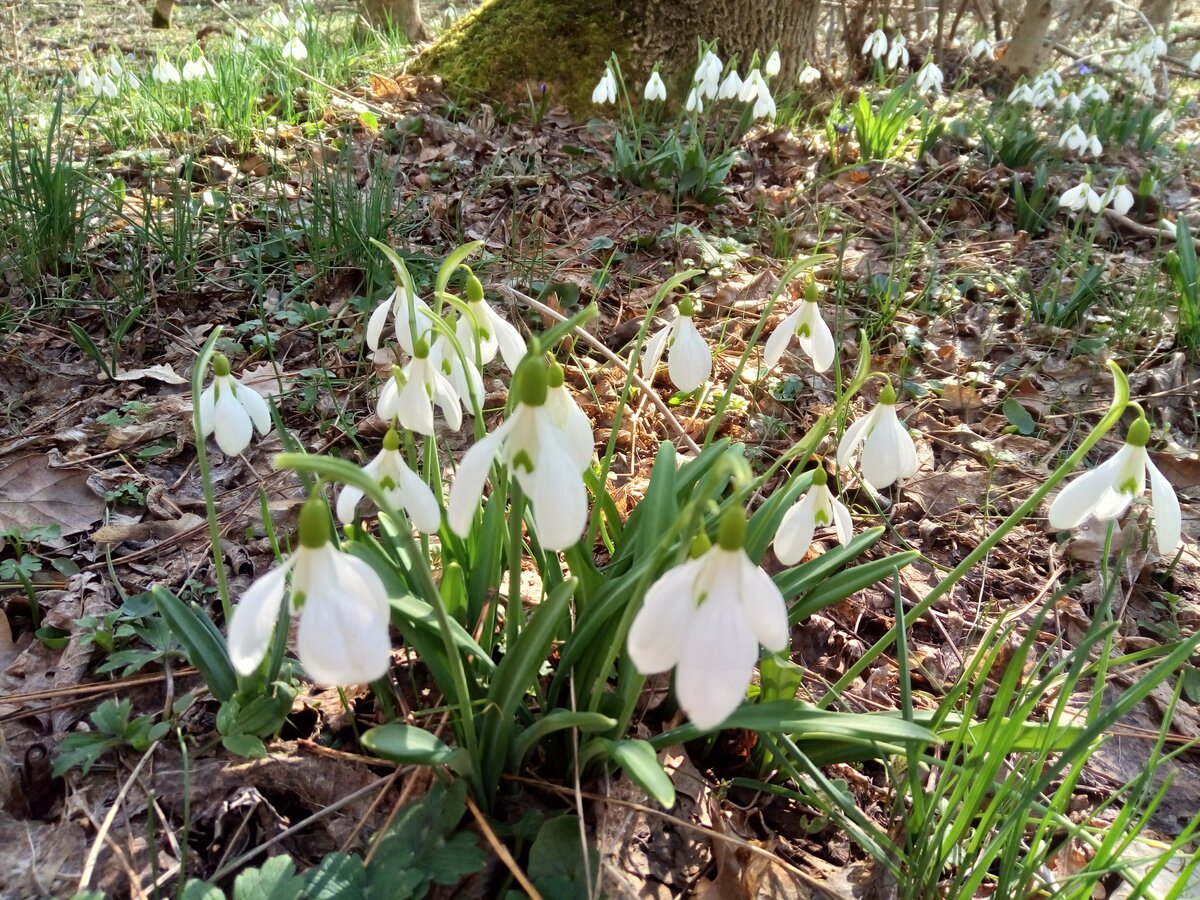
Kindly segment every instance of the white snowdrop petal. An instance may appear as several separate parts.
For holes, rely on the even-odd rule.
[[[400,424],[409,430],[428,435],[434,433],[434,421],[432,404],[424,380],[420,376],[424,374],[418,371],[418,367],[413,365],[408,374],[408,381],[397,391],[395,411]]]
[[[810,304],[813,308],[812,314],[808,317],[808,323],[812,332],[811,337],[800,337],[800,345],[810,357],[815,372],[822,373],[830,368],[835,358],[836,348],[831,331],[820,315],[815,303]]]
[[[780,523],[774,542],[775,554],[783,565],[794,565],[802,559],[812,543],[816,527],[815,520],[816,498],[812,487],[800,499],[788,509]]]
[[[400,496],[400,505],[404,508],[415,527],[422,533],[429,534],[438,531],[441,516],[439,506],[431,488],[422,478],[406,466],[402,465],[396,475]]]
[[[268,651],[279,615],[286,587],[286,577],[293,563],[290,561],[273,569],[254,581],[244,593],[233,611],[228,628],[228,653],[235,671],[244,676],[249,676],[256,670]]]
[[[566,438],[554,424],[542,406],[537,412],[536,426],[539,449],[533,473],[516,468],[516,478],[529,497],[531,517],[540,542],[547,549],[558,551],[571,546],[579,540],[587,524],[587,493],[573,460],[571,450]]]
[[[636,615],[628,633],[627,646],[630,659],[641,674],[648,675],[668,671],[678,663],[686,635],[682,624],[689,621],[694,611],[694,584],[699,568],[699,560],[691,560],[670,569],[657,579],[647,591],[643,605]]]
[[[675,338],[668,353],[668,373],[672,382],[680,391],[689,392],[697,389],[707,381],[712,369],[712,356],[710,348],[696,329],[690,316],[682,316],[675,327]]]
[[[882,489],[894,483],[900,476],[900,454],[894,430],[887,411],[893,410],[891,416],[894,417],[894,407],[886,405],[880,405],[881,412],[877,424],[865,437],[858,465],[866,482],[878,490]]]
[[[735,711],[744,699],[758,654],[757,643],[749,627],[737,595],[711,593],[692,616],[676,667],[675,686],[679,703],[697,727],[707,730],[717,727]]]
[[[214,409],[214,434],[218,445],[225,454],[231,456],[239,454],[249,445],[253,432],[253,427],[249,414],[228,388],[220,390]]]
[[[527,346],[518,329],[498,313],[488,307],[488,318],[499,347],[499,351],[506,367],[511,372],[515,372],[516,368],[527,352]]]
[[[786,604],[780,590],[769,576],[749,559],[744,550],[728,551],[736,555],[735,564],[739,567],[741,600],[750,629],[757,642],[772,653],[781,651],[788,645],[789,633]]]
[[[447,512],[447,519],[450,529],[461,538],[467,536],[482,498],[483,489],[494,460],[513,419],[510,418],[502,427],[487,435],[469,449],[460,462],[450,491]]]
[[[311,679],[318,684],[342,686],[371,682],[386,674],[391,661],[391,646],[386,621],[381,621],[372,608],[348,595],[335,595],[328,597],[308,597],[301,614],[297,637],[297,645],[300,662]]]
[[[897,454],[897,467],[898,477],[902,479],[910,477],[917,471],[919,464],[914,441],[904,424],[897,418],[893,417],[889,427],[892,431]]]
[[[265,398],[254,389],[240,382],[237,386],[237,399],[248,414],[255,428],[261,435],[265,435],[270,431],[272,426],[269,406]]]
[[[213,433],[215,426],[215,382],[202,391],[199,400],[199,417],[201,432],[201,438],[206,438]]]
[[[1111,489],[1116,468],[1120,465],[1118,454],[1091,470],[1083,473],[1061,490],[1052,502],[1048,512],[1048,523],[1054,530],[1065,530],[1075,528],[1089,516],[1104,492]]]
[[[462,402],[458,393],[450,382],[440,372],[433,370],[432,375],[433,402],[441,408],[448,426],[454,431],[458,431],[461,427],[463,419]],[[482,386],[480,386],[480,399],[482,402]]]
[[[834,526],[839,544],[846,545],[853,536],[853,521],[850,511],[837,497],[831,497],[831,506]]]
[[[801,306],[782,320],[768,338],[764,350],[763,363],[766,368],[773,369],[778,363],[796,331],[803,310]]]
[[[1164,556],[1172,553],[1181,541],[1182,529],[1181,508],[1173,487],[1152,461],[1147,458],[1146,467],[1150,480],[1154,522],[1159,553]]]
[[[388,315],[393,303],[392,296],[379,304],[372,312],[369,318],[366,330],[366,339],[368,347],[372,350],[379,350],[380,340]]]
[[[644,344],[641,362],[641,371],[643,379],[652,381],[666,349],[668,340],[674,327],[673,323],[669,324],[653,335]]]
[[[594,449],[594,435],[591,422],[575,402],[565,385],[549,389],[546,407],[555,423],[564,432],[572,452],[572,457],[579,471],[583,472],[591,465]]]
[[[356,520],[356,509],[364,494],[361,489],[350,485],[345,485],[339,494],[336,506],[337,519],[343,524],[350,524]]]

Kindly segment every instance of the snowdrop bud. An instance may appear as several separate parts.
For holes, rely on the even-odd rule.
[[[746,521],[744,509],[736,505],[732,505],[722,516],[718,530],[717,543],[723,550],[739,550],[743,548],[746,529]]]
[[[468,272],[466,283],[466,296],[469,303],[476,303],[481,302],[484,298],[484,292],[483,287],[480,281],[473,272]]]
[[[778,75],[781,69],[781,58],[778,50],[773,50],[769,56],[764,66],[764,72],[768,78]]]

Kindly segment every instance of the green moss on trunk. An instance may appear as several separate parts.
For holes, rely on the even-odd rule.
[[[488,98],[517,102],[527,99],[527,90],[537,97],[544,83],[554,103],[562,102],[576,114],[588,109],[593,89],[612,51],[621,55],[636,24],[616,0],[488,0],[476,10],[458,21],[415,61],[414,72],[440,75],[449,85]]]

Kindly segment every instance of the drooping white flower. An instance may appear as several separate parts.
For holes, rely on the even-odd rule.
[[[759,69],[753,69],[743,83],[738,95],[738,100],[754,103],[752,114],[756,118],[768,117],[773,118],[776,114],[776,106],[766,81]]]
[[[1194,71],[1200,71],[1200,51],[1197,51],[1191,58],[1189,64],[1189,70]]]
[[[878,60],[888,53],[888,40],[885,32],[881,29],[877,29],[868,36],[863,45],[861,51],[863,56],[870,56],[874,59]]]
[[[751,102],[755,100],[757,96],[760,83],[765,83],[759,70],[756,68],[750,71],[746,79],[743,80],[737,96],[738,100],[742,102]]]
[[[1078,185],[1064,192],[1059,198],[1059,206],[1074,212],[1080,212],[1086,207],[1093,213],[1098,213],[1104,205],[1100,194],[1096,192],[1088,181],[1083,181]]]
[[[731,70],[719,86],[717,100],[727,100],[737,98],[743,86],[743,82],[735,68]]]
[[[466,293],[470,320],[464,317],[459,320],[457,337],[464,346],[478,346],[480,364],[488,364],[499,352],[508,372],[514,372],[527,350],[526,344],[518,329],[489,305],[486,301],[481,283],[472,273],[468,278]]]
[[[648,101],[657,101],[662,102],[666,100],[667,96],[666,88],[662,78],[657,70],[652,72],[645,86],[644,93],[644,98]]]
[[[1056,105],[1058,109],[1072,114],[1077,112],[1083,106],[1083,101],[1073,90],[1057,101]]]
[[[110,99],[116,98],[119,94],[119,80],[114,78],[110,73],[106,72],[99,77],[99,83],[97,93]]]
[[[438,360],[432,359],[429,346],[423,340],[417,342],[414,358],[403,368],[393,366],[393,375],[381,388],[377,403],[377,415],[385,422],[399,421],[402,426],[412,431],[429,435],[434,433],[434,405],[440,407],[448,425],[453,431],[458,431],[462,423],[462,408],[464,400],[441,369]]]
[[[280,7],[273,7],[268,14],[268,23],[274,29],[282,31],[286,31],[291,30],[292,24],[287,14]]]
[[[1060,137],[1057,145],[1075,152],[1081,152],[1086,148],[1088,141],[1088,137],[1079,124],[1076,123],[1067,128]]]
[[[837,450],[837,463],[840,468],[849,468],[853,458],[858,453],[859,467],[866,482],[878,490],[915,473],[918,467],[915,443],[897,417],[895,406],[896,395],[889,382],[883,389],[878,403],[869,413],[855,421],[844,433]]]
[[[109,54],[105,59],[103,65],[105,71],[112,75],[114,79],[120,80],[124,73],[123,67],[118,57],[114,54]]]
[[[927,62],[917,76],[916,87],[919,94],[930,94],[937,95],[941,93],[944,76],[940,68],[934,62]]]
[[[812,543],[817,527],[833,526],[839,543],[843,545],[848,544],[853,532],[853,522],[849,509],[829,490],[827,474],[822,466],[814,470],[812,484],[799,500],[788,509],[780,523],[774,542],[776,556],[784,565],[794,565],[804,557]]]
[[[703,103],[703,99],[698,90],[698,86],[693,86],[690,90],[685,105],[685,111],[691,113],[691,112],[702,113],[704,108]]]
[[[384,438],[383,448],[362,470],[374,481],[380,484],[393,507],[405,511],[415,527],[422,533],[437,532],[440,522],[440,509],[432,491],[426,482],[408,467],[399,449],[400,439],[395,429],[389,429]],[[336,508],[338,520],[349,525],[355,520],[356,509],[365,493],[359,488],[347,484],[340,492]]]
[[[208,78],[213,78],[215,73],[211,65],[205,57],[202,55],[197,58],[185,61],[182,71],[182,80],[187,81],[202,80]]]
[[[308,50],[302,39],[297,35],[288,40],[282,48],[281,53],[284,58],[299,62],[305,60],[308,56]]]
[[[1102,155],[1103,151],[1102,145],[1097,135],[1093,134],[1088,137],[1086,148],[1086,153],[1094,157],[1098,157]]]
[[[213,434],[222,452],[229,456],[238,455],[250,444],[255,428],[263,436],[271,430],[270,410],[266,400],[255,390],[240,382],[232,375],[228,359],[221,353],[213,355],[213,381],[201,394],[199,401],[199,420],[202,440]]]
[[[1022,82],[1018,84],[1012,89],[1007,97],[1007,102],[1015,105],[1023,103],[1032,105],[1034,100],[1032,89],[1027,83]]]
[[[771,52],[764,65],[764,73],[767,78],[772,78],[779,74],[781,70],[781,58],[777,49]]]
[[[1181,538],[1181,510],[1174,489],[1150,459],[1146,449],[1152,431],[1145,418],[1138,418],[1129,428],[1125,443],[1115,455],[1094,469],[1078,477],[1056,496],[1049,510],[1049,525],[1056,530],[1073,529],[1090,516],[1100,521],[1109,521],[1122,515],[1133,500],[1144,495],[1147,472],[1150,480],[1153,521],[1157,535],[1157,547],[1161,555],[1167,555],[1177,547]]]
[[[416,340],[429,340],[434,327],[434,313],[425,302],[416,296],[410,275],[406,269],[397,268],[395,274],[395,287],[392,293],[372,311],[366,330],[366,338],[369,349],[377,350],[389,312],[393,315],[396,340],[407,353],[413,354]]]
[[[891,42],[886,61],[886,67],[890,70],[898,67],[907,67],[909,63],[909,52],[906,46],[906,40],[903,34],[897,33]]]
[[[607,64],[603,75],[593,90],[592,99],[593,104],[602,105],[615,103],[618,95],[618,85],[611,64]]]
[[[547,377],[548,391],[545,407],[551,419],[566,437],[576,460],[586,469],[591,461],[595,440],[591,421],[578,405],[565,383],[565,373],[562,366],[551,360]]]
[[[269,650],[291,574],[290,607],[299,614],[297,641],[299,659],[306,672],[316,683],[343,686],[373,681],[387,673],[392,655],[389,635],[390,605],[382,579],[368,563],[341,551],[330,541],[329,511],[323,499],[313,498],[305,502],[300,517],[298,548],[285,563],[255,580],[241,597],[229,622],[228,653],[235,670],[244,677],[254,674]]]
[[[815,371],[819,373],[827,371],[833,363],[836,348],[832,333],[821,316],[817,299],[818,295],[815,283],[810,282],[805,293],[805,298],[798,307],[779,324],[769,337],[765,346],[763,362],[766,368],[772,369],[777,365],[793,336],[798,338],[801,348],[811,359]]]
[[[680,706],[696,726],[704,730],[716,728],[738,708],[746,694],[762,644],[769,652],[779,652],[788,645],[789,635],[786,604],[778,587],[764,571],[750,560],[743,547],[745,524],[743,511],[735,506],[722,517],[718,541],[698,557],[667,570],[646,592],[644,603],[631,624],[627,641],[629,657],[639,672],[646,675],[675,670],[675,692]]]
[[[985,38],[979,38],[971,47],[969,53],[972,59],[982,62],[986,60],[990,60],[994,58],[994,51],[989,41]]]
[[[94,68],[89,63],[84,63],[80,68],[77,75],[77,85],[80,89],[98,93],[100,80]]]
[[[713,50],[709,49],[705,53],[693,76],[693,82],[697,95],[698,100],[713,99],[717,97],[724,65],[720,59]],[[702,103],[699,110],[702,111]]]
[[[646,342],[641,361],[642,376],[648,381],[652,380],[664,353],[668,355],[668,373],[671,381],[678,390],[686,393],[697,389],[707,381],[712,369],[712,355],[709,347],[695,327],[693,320],[694,307],[690,299],[686,299],[679,304],[679,317],[659,331]]]
[[[160,56],[152,70],[152,76],[155,81],[161,83],[180,83],[181,77],[179,70],[170,60]]]
[[[1110,98],[1109,92],[1100,84],[1094,80],[1089,80],[1082,90],[1080,90],[1078,96],[1081,101],[1085,102],[1094,101],[1100,103],[1108,103]]]
[[[1120,183],[1109,188],[1102,197],[1102,204],[1110,207],[1119,215],[1125,216],[1134,204],[1135,197],[1126,184]]]
[[[1052,68],[1043,71],[1036,76],[1035,82],[1039,84],[1044,84],[1054,88],[1062,87],[1063,81],[1059,72]]]
[[[771,93],[764,80],[761,86],[757,92],[752,110],[752,114],[755,119],[765,118],[773,120],[777,114],[777,110],[775,102]]]
[[[594,448],[590,426],[563,405],[563,396],[551,393],[552,370],[540,355],[526,358],[514,375],[512,390],[518,400],[512,413],[503,424],[469,449],[464,455],[451,488],[447,513],[447,524],[455,534],[465,537],[470,531],[492,463],[497,459],[504,463],[528,499],[533,527],[542,546],[551,550],[562,550],[578,542],[587,523],[587,495],[582,476],[590,465]],[[567,393],[565,400],[574,405]]]
[[[455,339],[462,350],[462,354],[446,336],[440,336],[431,344],[430,355],[431,364],[440,370],[450,383],[456,395],[460,397],[468,412],[474,412],[484,401],[484,386],[482,376],[475,362],[475,350],[473,340],[472,326],[461,317],[456,326]]]
[[[821,78],[821,71],[810,65],[806,65],[799,74],[798,79],[798,83],[803,86],[818,82]]]

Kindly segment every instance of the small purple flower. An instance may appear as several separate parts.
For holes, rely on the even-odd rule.
[[[843,124],[835,125],[835,129],[838,134],[843,136],[848,134],[850,129],[849,125]]]
[[[1077,65],[1077,73],[1080,75],[1086,75],[1090,74],[1092,70],[1084,62],[1079,62]]]

